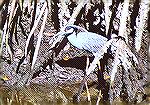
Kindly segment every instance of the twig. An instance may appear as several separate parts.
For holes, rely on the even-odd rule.
[[[141,0],[141,3],[139,11],[139,15],[137,19],[136,20],[136,33],[135,42],[135,46],[137,53],[140,49],[142,40],[142,35],[145,28],[146,21],[148,17],[148,14],[150,2],[147,0]]]
[[[85,5],[86,4],[90,1],[88,0],[80,0],[80,2],[76,8],[68,22],[68,25],[73,24],[74,24],[76,18],[80,11]]]
[[[112,13],[111,12],[109,9],[109,6],[112,5],[112,1],[108,0],[103,0],[104,4],[105,13],[105,17],[106,29],[106,35],[107,35],[109,28],[110,18]]]
[[[62,27],[67,24],[67,20],[63,18],[65,17],[70,18],[71,17],[70,14],[68,7],[66,3],[68,1],[64,0],[60,0],[61,6],[60,4],[61,12],[58,14],[60,22],[60,27]]]
[[[120,22],[119,32],[118,35],[124,37],[127,43],[128,41],[128,39],[126,29],[126,22],[128,15],[129,1],[127,0],[124,1],[123,9],[121,13],[121,17]]]
[[[110,81],[111,80],[110,84],[112,85],[114,81],[115,77],[116,72],[117,74],[118,66],[121,65],[122,65],[126,71],[127,71],[132,68],[132,63],[133,65],[132,61],[129,60],[129,58],[132,58],[135,64],[138,64],[138,61],[136,57],[131,51],[124,41],[121,39],[122,40],[118,40],[116,43],[115,42],[113,46],[117,47],[116,48],[115,50],[114,48],[115,53],[114,62],[112,63],[113,67],[111,73],[111,77]]]
[[[45,2],[41,10],[40,14],[38,18],[35,22],[32,29],[29,34],[28,38],[26,42],[25,51],[25,58],[27,55],[27,51],[30,39],[36,28],[42,16],[47,5],[47,2]]]
[[[7,21],[8,20],[6,20],[3,30],[4,30],[2,34],[2,40],[0,50],[0,55],[1,57],[3,47],[5,40],[6,36],[7,24],[8,26]]]
[[[40,32],[39,31],[39,35],[37,43],[34,54],[32,63],[31,67],[31,71],[34,67],[34,65],[36,61],[38,53],[39,50],[42,37],[45,26],[46,21],[48,13],[48,9],[46,8],[45,10],[45,14],[43,20],[43,21]]]
[[[9,53],[12,60],[12,53],[9,44],[8,44],[8,32],[9,32],[9,29],[8,29],[10,25],[12,18],[14,14],[14,10],[15,10],[15,3],[16,3],[16,0],[14,0],[12,1],[12,5],[11,5],[11,11],[10,11],[9,20],[8,21],[6,20],[5,25],[4,25],[4,33],[3,33],[3,38],[2,38],[1,48],[0,48],[0,56],[2,54],[2,48],[3,48],[4,41],[6,43],[6,48],[7,48],[8,53]],[[8,22],[8,23],[7,23]]]

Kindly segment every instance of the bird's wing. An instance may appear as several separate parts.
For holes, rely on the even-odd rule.
[[[88,50],[89,51],[93,53],[95,53],[100,50],[105,43],[106,43],[107,40],[108,39],[100,35],[90,32],[80,32],[79,34],[78,32],[77,38],[78,36],[77,40],[78,38],[79,42],[82,42],[81,46],[82,44],[82,49]]]

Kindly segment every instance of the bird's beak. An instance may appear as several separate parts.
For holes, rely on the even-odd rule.
[[[58,36],[65,36],[71,32],[66,32],[62,31],[60,32],[59,32],[55,35]]]
[[[66,32],[61,32],[63,31],[59,32],[54,36],[64,36],[62,35]]]

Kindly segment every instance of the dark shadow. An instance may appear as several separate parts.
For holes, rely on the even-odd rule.
[[[108,64],[108,59],[113,57],[109,54],[104,54],[104,56],[100,61],[100,65],[101,67],[99,71],[98,69],[98,76],[97,74],[98,80],[98,87],[97,87],[99,91],[100,89],[103,95],[103,101],[107,101],[109,98],[109,83],[105,81],[107,80],[104,79],[103,72],[105,72],[106,69],[105,68],[106,65],[108,65],[107,62]]]
[[[56,44],[54,48],[53,48],[49,50],[53,50],[55,54],[54,58],[55,57],[57,57],[60,52],[66,45],[68,41],[68,40],[65,36],[62,41],[57,43]]]
[[[67,60],[61,60],[55,62],[62,67],[69,67],[78,69],[85,70],[86,66],[87,58],[87,56],[84,56],[80,57],[76,57],[72,59],[70,59],[66,61]],[[95,57],[88,57],[90,58],[90,62],[92,62],[94,58]]]
[[[59,24],[60,24],[59,21],[59,17],[58,19],[59,15],[58,17],[59,11],[58,13],[59,9],[58,4],[59,4],[59,0],[52,0],[52,4],[51,8],[52,6],[51,16],[52,20],[54,23],[54,27],[57,31],[57,33],[60,27]]]

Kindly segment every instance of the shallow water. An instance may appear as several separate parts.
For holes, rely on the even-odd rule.
[[[77,104],[73,103],[71,98],[73,97],[69,94],[68,93],[62,94],[62,89],[60,92],[60,90],[56,88],[55,90],[51,88],[52,89],[48,88],[44,87],[45,88],[36,85],[28,87],[24,88],[23,88],[17,91],[17,90],[7,87],[1,87],[0,90],[0,105],[96,105],[96,99],[92,99],[92,101],[91,102],[83,101]],[[150,105],[150,101],[146,100],[142,102],[137,104],[133,104],[125,102],[117,101],[119,102],[114,102],[113,105]],[[110,105],[109,102],[100,102],[99,105]],[[150,89],[147,90],[150,91]],[[69,96],[66,96],[67,95]],[[67,100],[68,99],[70,100]]]

